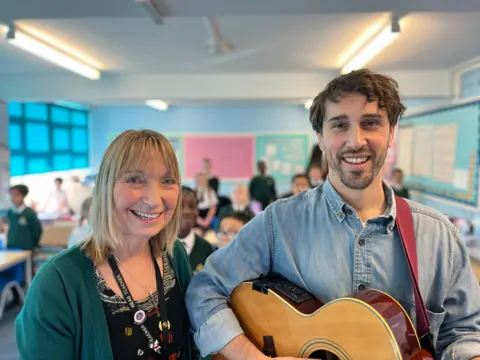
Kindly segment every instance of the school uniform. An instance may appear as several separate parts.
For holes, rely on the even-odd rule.
[[[9,228],[7,236],[7,248],[12,248],[26,250],[32,250],[37,247],[38,247],[42,232],[42,226],[34,210],[24,205],[15,209],[10,209],[7,214],[7,219]]]
[[[262,204],[264,210],[272,201],[276,200],[277,195],[276,190],[275,183],[274,179],[270,176],[264,176],[258,175],[253,177],[250,183],[249,187],[251,198],[256,200]]]
[[[392,187],[394,194],[400,197],[404,198],[409,199],[409,192],[408,188],[401,186],[392,185]]]
[[[193,272],[195,273],[201,270],[207,258],[212,254],[214,250],[211,244],[206,240],[202,238],[195,234],[192,230],[185,238],[179,239],[184,245],[189,258],[190,265]]]

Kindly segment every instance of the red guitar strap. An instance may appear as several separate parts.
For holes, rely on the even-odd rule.
[[[412,216],[410,208],[407,202],[402,198],[395,196],[396,202],[396,224],[412,277],[413,288],[415,299],[417,330],[418,336],[421,337],[430,333],[429,326],[429,322],[424,303],[420,291],[418,283],[418,267],[416,245],[415,235]]]

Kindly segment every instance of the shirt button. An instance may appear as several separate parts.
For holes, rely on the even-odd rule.
[[[365,244],[365,240],[362,238],[363,239],[359,239],[358,243],[361,247],[362,246]]]
[[[364,284],[360,284],[358,287],[359,290],[364,290],[365,289],[365,285]]]

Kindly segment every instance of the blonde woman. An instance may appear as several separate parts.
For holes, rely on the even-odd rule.
[[[192,350],[187,315],[184,302],[184,294],[191,277],[191,272],[184,246],[176,239],[180,213],[180,175],[174,150],[165,137],[153,131],[137,131],[129,130],[118,136],[106,150],[97,175],[89,221],[92,233],[83,243],[59,254],[43,265],[34,280],[16,324],[16,337],[21,359],[89,359],[155,359],[168,360],[197,358]]]

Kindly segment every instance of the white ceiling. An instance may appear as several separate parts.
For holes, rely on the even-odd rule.
[[[401,4],[392,0],[367,0],[360,2],[341,0],[332,1],[300,0],[166,0],[170,16],[166,17],[163,25],[156,25],[133,0],[0,0],[0,21],[13,21],[17,26],[38,31],[76,51],[101,70],[104,77],[141,75],[152,76],[186,74],[215,75],[323,73],[329,76],[338,72],[340,58],[356,39],[374,23],[388,16],[387,10],[396,9],[407,12],[417,10],[404,16],[401,33],[397,40],[376,57],[368,66],[389,72],[436,71],[449,71],[452,67],[480,55],[480,0],[443,0],[439,5],[437,0],[403,0]],[[13,48],[4,41],[0,41],[0,83],[3,75],[23,77],[30,75],[46,76],[50,74],[69,79],[75,75]],[[234,44],[236,50],[224,56],[210,54],[206,48],[209,37],[202,15],[216,15],[222,36]],[[444,12],[452,9],[466,11],[462,12]]]
[[[88,56],[104,71],[129,73],[228,72],[292,72],[317,71],[338,69],[341,56],[355,40],[361,30],[366,29],[377,21],[385,18],[386,14],[355,14],[223,17],[218,19],[222,35],[234,44],[235,51],[225,56],[216,56],[209,53],[206,48],[209,37],[202,18],[168,18],[162,26],[155,25],[149,18],[101,18],[16,21],[19,26],[36,29]],[[380,69],[408,70],[423,69],[441,69],[450,68],[480,54],[480,28],[479,13],[423,13],[406,15],[401,34],[397,40],[374,59],[370,65]],[[0,73],[45,72],[57,71],[56,67],[14,50],[4,40],[0,45]]]

